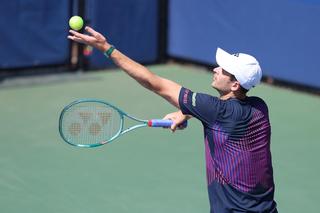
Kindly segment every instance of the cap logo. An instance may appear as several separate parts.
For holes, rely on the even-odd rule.
[[[234,56],[239,57],[239,53],[233,53],[235,54],[231,54]]]

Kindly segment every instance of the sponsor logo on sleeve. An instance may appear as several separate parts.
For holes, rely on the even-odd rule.
[[[192,98],[192,106],[195,107],[196,107],[196,97],[197,93],[193,93]]]
[[[184,92],[183,99],[183,103],[186,104],[187,104],[188,100],[188,95],[190,91],[191,90],[187,90],[187,88]]]

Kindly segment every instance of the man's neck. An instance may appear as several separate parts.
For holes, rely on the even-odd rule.
[[[244,94],[236,94],[232,92],[225,94],[220,94],[220,99],[223,100],[227,100],[231,98],[235,98],[240,100],[244,100],[247,96]]]

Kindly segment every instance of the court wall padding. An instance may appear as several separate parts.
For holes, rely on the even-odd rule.
[[[129,0],[125,1],[111,0],[95,0],[95,1],[86,1],[86,10],[87,24],[91,26],[106,36],[109,42],[136,61],[143,63],[152,63],[158,60],[158,0]],[[89,68],[104,68],[112,65],[111,60],[106,60],[105,56],[95,49],[91,56],[87,57]]]
[[[69,42],[66,38],[68,33],[68,22],[70,10],[70,2],[63,0],[48,1],[38,0],[18,1],[1,1],[0,12],[1,16],[0,21],[0,42],[1,46],[0,57],[0,69],[22,68],[26,67],[41,66],[56,64],[62,64],[67,63],[69,56]]]
[[[320,88],[320,62],[319,58],[320,40],[320,26],[318,22],[320,19],[320,2],[315,0],[286,0],[282,1],[270,0],[257,1],[253,0],[236,1],[230,0],[189,0],[187,4],[185,0],[170,0],[169,5],[168,54],[172,57],[185,59],[207,64],[211,64],[215,62],[215,51],[218,46],[232,53],[243,52],[255,55],[261,63],[265,76],[269,76],[277,79],[299,84]]]

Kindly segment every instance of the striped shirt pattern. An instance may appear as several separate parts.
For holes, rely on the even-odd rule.
[[[180,92],[179,100],[180,108],[184,114],[188,114],[198,119],[202,122],[204,129],[205,151],[208,189],[212,208],[214,202],[221,204],[221,202],[226,202],[224,206],[231,206],[235,209],[248,200],[250,204],[263,212],[265,208],[269,208],[270,212],[276,212],[276,204],[273,200],[274,192],[273,172],[270,148],[270,143],[271,129],[268,114],[268,109],[264,101],[257,97],[249,97],[245,100],[241,101],[236,99],[221,100],[216,97],[200,93],[195,93],[183,87]],[[232,202],[225,198],[233,196]],[[218,211],[224,212],[221,208]],[[218,183],[220,187],[216,187]],[[260,209],[259,205],[263,206]]]
[[[271,164],[271,156],[269,151],[270,131],[270,126],[269,122],[260,111],[253,109],[253,115],[246,129],[237,131],[239,135],[243,132],[243,136],[239,138],[233,137],[231,134],[224,131],[217,121],[213,126],[211,140],[214,144],[213,155],[209,147],[208,136],[206,137],[205,142],[207,169],[207,176],[209,185],[215,180],[222,184],[228,183],[237,189],[244,192],[249,192],[255,189],[256,186],[260,186],[266,189],[273,186],[272,175],[268,174],[268,169]]]

